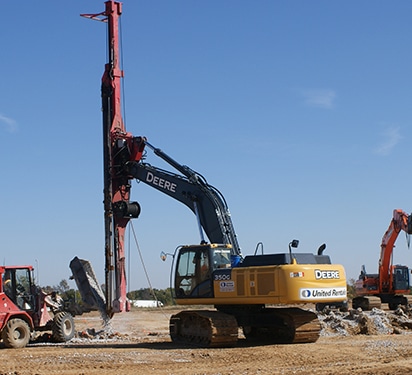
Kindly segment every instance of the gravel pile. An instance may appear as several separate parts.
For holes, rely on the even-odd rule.
[[[370,311],[363,311],[360,309],[352,309],[347,312],[340,312],[329,310],[318,314],[322,329],[321,336],[346,336],[363,334],[366,335],[377,335],[400,334],[412,333],[412,312],[399,308],[395,311],[385,311],[380,309],[374,308]]]

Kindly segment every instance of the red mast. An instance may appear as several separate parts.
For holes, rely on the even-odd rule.
[[[144,137],[134,137],[126,131],[121,114],[121,78],[123,78],[123,72],[120,67],[119,38],[119,19],[122,13],[122,3],[115,1],[105,1],[105,12],[94,14],[83,14],[83,16],[108,23],[108,58],[102,78],[101,92],[102,98],[103,126],[104,201],[105,243],[105,282],[106,310],[110,317],[117,312],[129,311],[130,304],[126,297],[126,275],[124,241],[126,226],[131,218],[137,218],[140,212],[140,207],[137,202],[130,202],[130,193],[131,183],[130,178],[123,168],[127,161],[140,161],[144,147]]]

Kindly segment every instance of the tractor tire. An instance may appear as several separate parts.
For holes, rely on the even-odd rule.
[[[53,340],[56,342],[66,342],[71,340],[75,336],[75,331],[74,320],[71,314],[67,312],[60,312],[55,315],[53,320],[52,331]]]
[[[21,319],[16,318],[14,319],[10,319],[4,328],[2,332],[2,339],[5,347],[10,348],[23,348],[29,343],[31,335],[29,325],[25,321]]]

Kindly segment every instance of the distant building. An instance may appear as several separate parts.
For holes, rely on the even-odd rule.
[[[131,300],[130,303],[135,307],[141,307],[145,308],[154,307],[163,307],[163,303],[159,301],[153,300]]]

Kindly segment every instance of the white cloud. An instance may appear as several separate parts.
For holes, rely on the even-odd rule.
[[[336,97],[336,91],[329,89],[300,89],[299,92],[304,98],[304,104],[311,107],[315,107],[329,109],[334,107],[334,101]]]
[[[1,127],[7,131],[7,132],[12,133],[16,132],[18,128],[17,123],[14,119],[10,118],[5,116],[0,113],[0,123]]]
[[[384,155],[389,155],[392,150],[400,141],[403,138],[400,133],[400,128],[398,127],[390,127],[383,132],[382,135],[384,139],[380,145],[375,150],[377,154]]]

